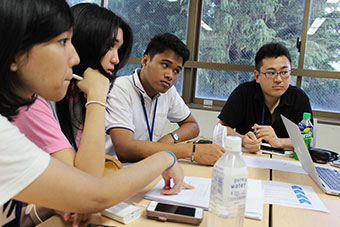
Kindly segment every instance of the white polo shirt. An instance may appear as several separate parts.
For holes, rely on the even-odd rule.
[[[149,134],[143,108],[141,100],[141,93],[145,103],[145,107],[149,123],[151,129],[154,116],[154,112],[157,101],[157,104],[152,141],[157,142],[162,136],[167,119],[173,123],[181,122],[188,118],[191,114],[189,109],[177,92],[175,87],[173,85],[167,92],[156,95],[152,100],[147,94],[144,89],[138,75],[141,69],[136,69],[133,75],[125,76],[121,76],[116,79],[113,87],[108,95],[107,104],[108,106],[106,114],[106,132],[109,133],[112,128],[126,128],[134,133],[133,140],[139,140],[150,141]],[[106,152],[114,156],[114,149],[110,138],[106,138]]]

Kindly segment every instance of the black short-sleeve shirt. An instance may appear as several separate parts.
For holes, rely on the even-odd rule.
[[[262,124],[262,116],[264,101],[263,93],[259,84],[254,81],[244,83],[238,86],[231,94],[218,117],[222,121],[227,125],[234,129],[239,133],[243,135],[252,130],[251,127],[256,123],[260,125],[270,125],[272,126],[276,134],[280,138],[289,138],[280,115],[281,114],[297,124],[302,120],[303,114],[304,112],[308,112],[312,114],[311,106],[308,97],[303,90],[295,86],[290,85],[285,93],[281,96],[279,105],[274,109],[274,121],[272,121],[272,115],[265,104],[264,119],[264,123]]]

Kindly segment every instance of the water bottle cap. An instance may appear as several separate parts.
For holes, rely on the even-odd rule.
[[[224,147],[226,151],[236,152],[240,152],[241,151],[242,141],[240,137],[236,136],[227,136],[225,140],[225,144]]]
[[[311,119],[311,113],[305,112],[303,114],[303,118],[306,119]]]

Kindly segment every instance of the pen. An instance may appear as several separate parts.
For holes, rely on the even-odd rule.
[[[257,134],[257,129],[254,129],[253,133],[254,133],[256,137]]]
[[[72,78],[80,81],[84,79],[83,78],[75,74],[74,75],[73,73]]]

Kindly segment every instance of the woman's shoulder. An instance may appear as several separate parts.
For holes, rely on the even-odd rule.
[[[20,108],[19,113],[15,118],[15,119],[14,123],[18,123],[20,122],[25,123],[25,121],[28,121],[40,119],[40,122],[43,119],[50,119],[48,120],[54,119],[54,116],[51,108],[47,102],[42,98],[41,97],[37,97],[34,103],[28,107],[26,106]]]
[[[37,109],[41,110],[42,109],[46,109],[51,110],[50,106],[49,105],[46,100],[38,96],[33,104],[29,106],[29,109]]]

